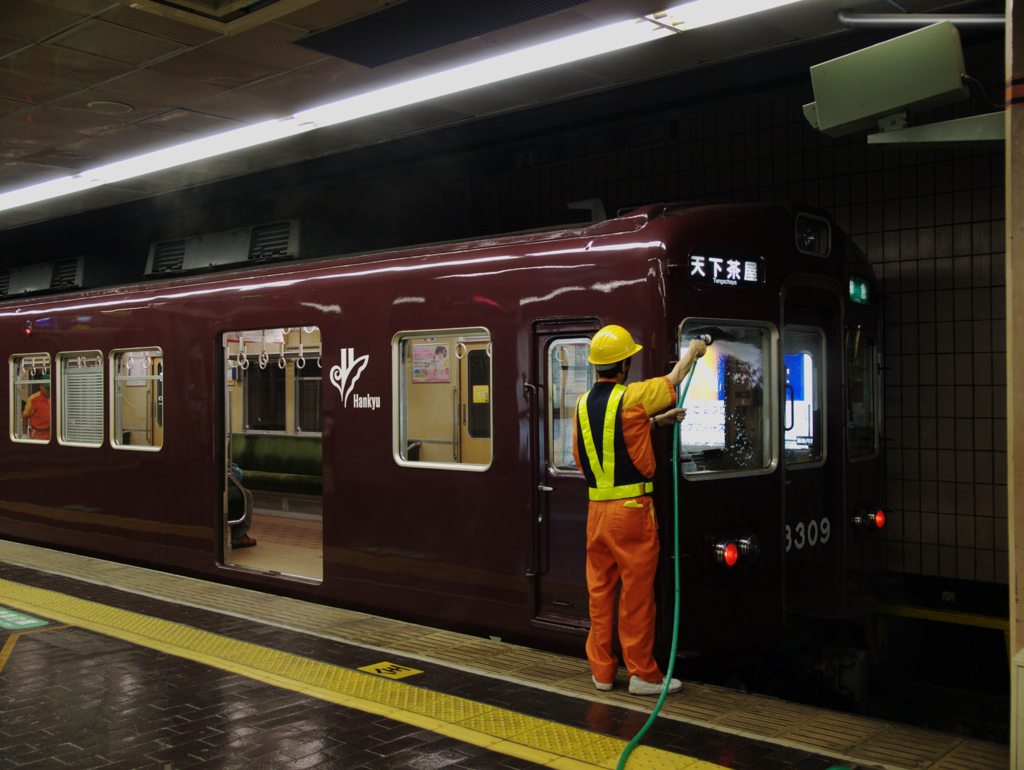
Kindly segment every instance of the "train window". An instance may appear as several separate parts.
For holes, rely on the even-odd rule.
[[[713,341],[704,356],[698,360],[685,400],[686,418],[680,426],[680,456],[684,475],[691,479],[706,474],[752,474],[769,472],[775,464],[772,398],[764,396],[773,381],[773,354],[777,333],[772,325],[700,319],[689,319],[680,327],[680,348],[685,348],[694,336],[710,334]]]
[[[68,445],[98,447],[103,444],[103,397],[104,387],[103,356],[98,350],[57,354],[57,402],[56,409],[59,443]]]
[[[399,394],[395,404],[395,457],[399,464],[415,464],[420,467],[456,468],[466,470],[484,470],[489,466],[492,456],[492,440],[491,343],[489,333],[482,328],[399,333],[393,340],[393,366],[395,391]]]
[[[853,460],[870,458],[877,454],[879,441],[878,416],[879,405],[878,392],[878,340],[873,334],[865,333],[858,327],[848,331],[846,340],[848,391],[849,396],[847,443],[849,459]]]
[[[824,335],[820,329],[807,327],[787,326],[784,331],[785,395],[783,421],[785,432],[784,446],[787,466],[794,467],[820,464],[824,459],[825,435],[823,387],[824,377]]]
[[[260,433],[317,434],[322,433],[322,365],[320,332],[317,326],[257,330],[225,334],[224,341],[226,356],[228,396],[231,406],[232,432]]]
[[[154,347],[128,350],[115,350],[110,353],[110,363],[112,374],[111,409],[111,443],[114,447],[139,450],[160,450],[163,442],[163,364],[161,349]]]
[[[10,360],[11,390],[11,410],[10,433],[12,440],[19,441],[46,443],[50,440],[51,406],[50,401],[51,363],[49,354],[43,353],[12,356]]]
[[[575,338],[555,341],[549,348],[547,393],[548,397],[547,410],[547,456],[552,467],[564,471],[577,471],[573,453],[573,433],[575,429],[576,405],[579,397],[591,389],[594,383],[594,366],[588,362],[590,343],[589,338]]]

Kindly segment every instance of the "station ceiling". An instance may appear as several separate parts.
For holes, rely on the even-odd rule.
[[[0,194],[133,156],[269,119],[587,29],[660,11],[677,0],[398,0],[4,0],[0,7]],[[534,74],[187,165],[0,213],[0,231],[334,154],[420,132],[504,114],[739,59],[825,37],[850,34],[835,18],[838,9],[871,14],[899,12],[893,0],[802,0],[797,3]],[[963,12],[974,3],[936,0],[898,0],[911,13]]]

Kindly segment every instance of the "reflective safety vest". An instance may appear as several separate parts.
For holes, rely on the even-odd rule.
[[[649,494],[653,491],[653,483],[641,474],[630,457],[622,432],[622,399],[627,387],[618,384],[598,382],[592,390],[580,397],[577,406],[578,444],[586,450],[580,453],[580,459],[589,487],[589,499],[593,501],[604,501],[631,498]],[[599,414],[603,413],[600,423],[591,420],[591,406]],[[600,437],[600,453],[597,446],[596,436]]]

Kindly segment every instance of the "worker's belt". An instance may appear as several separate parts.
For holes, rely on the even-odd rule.
[[[589,488],[589,499],[592,501],[604,501],[633,498],[645,495],[650,495],[653,491],[653,483],[650,482],[600,488]]]

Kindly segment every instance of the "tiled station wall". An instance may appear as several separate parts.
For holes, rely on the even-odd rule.
[[[564,202],[600,197],[611,215],[619,208],[671,200],[764,201],[798,200],[827,210],[873,262],[885,300],[884,372],[885,504],[890,513],[883,535],[850,547],[853,567],[1000,583],[1008,580],[1006,435],[1004,166],[1002,150],[882,150],[867,146],[863,132],[836,141],[814,131],[803,117],[801,106],[814,98],[807,87],[757,93],[651,115],[640,121],[589,129],[578,136],[539,141],[510,154],[507,165],[472,182],[473,218],[489,233],[574,221]],[[968,73],[981,82],[992,100],[1002,100],[1003,51],[996,45],[965,50]],[[911,118],[914,125],[988,111],[984,104],[973,100]]]

